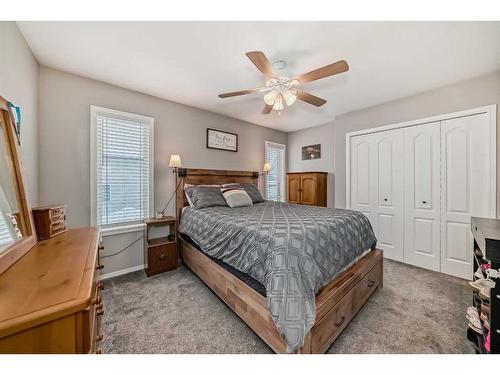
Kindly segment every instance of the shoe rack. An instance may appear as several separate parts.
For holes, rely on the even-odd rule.
[[[479,271],[483,273],[484,278],[488,278],[486,268],[492,269],[489,272],[491,280],[495,282],[495,286],[490,289],[489,297],[483,292],[473,292],[473,305],[477,308],[479,317],[482,314],[488,318],[484,320],[480,319],[481,323],[482,335],[468,327],[467,334],[467,338],[475,344],[477,353],[485,354],[489,353],[496,354],[500,353],[500,247],[500,220],[471,217],[471,230],[474,237],[473,258],[473,274]],[[488,336],[489,333],[489,344],[490,350],[488,351],[485,346]]]

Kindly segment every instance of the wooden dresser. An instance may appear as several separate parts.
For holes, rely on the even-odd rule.
[[[0,353],[100,353],[99,343],[102,338],[100,334],[100,317],[103,313],[103,306],[101,298],[102,283],[98,281],[99,271],[102,267],[99,263],[99,230],[95,228],[80,228],[69,230],[55,237],[39,242],[20,259],[0,275]]]
[[[287,203],[321,206],[326,207],[327,205],[327,172],[294,172],[292,173],[287,173]]]

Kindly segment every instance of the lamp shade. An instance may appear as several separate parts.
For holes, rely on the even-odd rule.
[[[182,164],[181,160],[180,155],[179,155],[174,154],[170,156],[169,167],[172,168],[178,168],[182,167]]]
[[[265,171],[266,173],[271,171],[272,169],[272,165],[268,163],[265,163],[263,169],[264,173]]]

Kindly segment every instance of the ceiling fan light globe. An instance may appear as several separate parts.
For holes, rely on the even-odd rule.
[[[281,95],[277,95],[273,106],[273,110],[280,111],[282,111],[284,107],[283,106],[283,99]]]
[[[287,105],[287,106],[291,106],[296,100],[296,96],[292,91],[288,90],[284,92],[283,93],[282,95]]]
[[[278,94],[274,91],[270,91],[270,92],[264,95],[264,99],[265,103],[269,105],[273,105],[275,102],[277,95]]]

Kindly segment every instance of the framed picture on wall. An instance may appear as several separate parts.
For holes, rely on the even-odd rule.
[[[309,160],[320,159],[321,157],[321,144],[314,144],[316,145],[303,146],[302,149],[302,160]]]
[[[207,148],[227,151],[238,152],[238,135],[236,134],[218,130],[210,128],[207,128]]]

